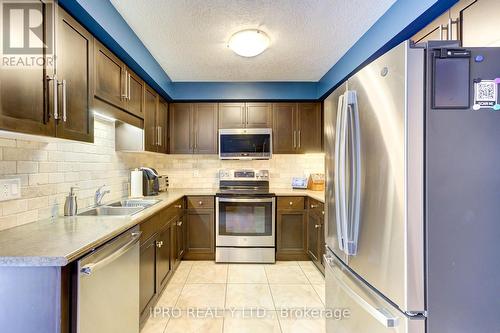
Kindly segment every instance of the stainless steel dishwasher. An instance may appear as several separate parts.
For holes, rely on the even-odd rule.
[[[119,236],[107,244],[97,249],[78,261],[77,304],[77,316],[76,321],[77,333],[139,333],[139,240],[141,232],[136,227]]]

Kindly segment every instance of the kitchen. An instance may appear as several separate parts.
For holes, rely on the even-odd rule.
[[[496,0],[428,1],[418,4],[407,1],[316,1],[312,4],[290,2],[174,2],[61,0],[57,1],[2,1],[3,60],[0,69],[0,182],[3,186],[0,221],[0,326],[8,332],[329,332],[500,332],[497,269],[486,264],[494,262],[500,228],[496,225],[498,187],[496,143],[498,136],[498,62],[500,38],[492,23],[498,18],[499,4]],[[343,13],[355,10],[359,24]],[[37,66],[26,66],[32,58]]]

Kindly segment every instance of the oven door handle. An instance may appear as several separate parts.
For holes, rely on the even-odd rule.
[[[260,203],[274,203],[275,199],[274,197],[262,198],[233,198],[221,197],[217,197],[217,201],[220,202],[250,202],[255,203],[253,202]]]

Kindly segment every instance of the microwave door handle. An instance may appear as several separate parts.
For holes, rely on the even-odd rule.
[[[338,99],[337,117],[336,121],[335,142],[334,167],[334,180],[335,202],[335,213],[337,232],[338,243],[339,249],[343,251],[343,239],[342,224],[341,220],[342,218],[341,209],[342,205],[341,188],[341,183],[342,181],[340,173],[340,163],[341,139],[342,135],[343,111],[343,104],[344,96],[342,95]]]

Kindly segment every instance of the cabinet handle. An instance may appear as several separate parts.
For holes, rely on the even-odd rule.
[[[57,120],[59,119],[58,108],[58,86],[59,84],[55,75],[53,76],[47,76],[47,80],[50,81],[52,81],[53,91],[53,115],[55,120]]]
[[[127,99],[127,70],[125,70],[124,76],[125,76],[122,84],[121,85],[121,90],[122,88],[121,95],[121,100]]]
[[[293,147],[295,150],[296,146],[296,132],[294,129],[293,136]]]
[[[182,226],[183,222],[184,221],[178,221],[177,224],[177,226],[180,226],[178,227]]]
[[[159,249],[160,248],[163,246],[163,241],[156,241],[156,245]]]
[[[321,225],[317,224],[314,226],[316,229],[321,227]]]
[[[302,147],[301,146],[301,132],[302,131],[298,130],[298,148]]]
[[[289,205],[292,206],[293,204],[292,200],[291,202],[290,200]]]
[[[199,201],[198,203],[201,207],[203,205],[203,201]]]
[[[66,80],[64,79],[58,84],[62,85],[62,110],[62,118],[63,122],[66,122],[67,120],[67,97]]]
[[[322,211],[322,215],[326,214],[324,213],[326,212]]]
[[[178,209],[182,208],[182,205],[174,205],[174,207]]]
[[[319,205],[311,204],[310,207],[312,209],[319,207]]]
[[[130,86],[131,81],[131,77],[130,73],[128,73],[127,86],[128,86],[127,91],[128,100],[130,101],[131,99],[131,84]]]

